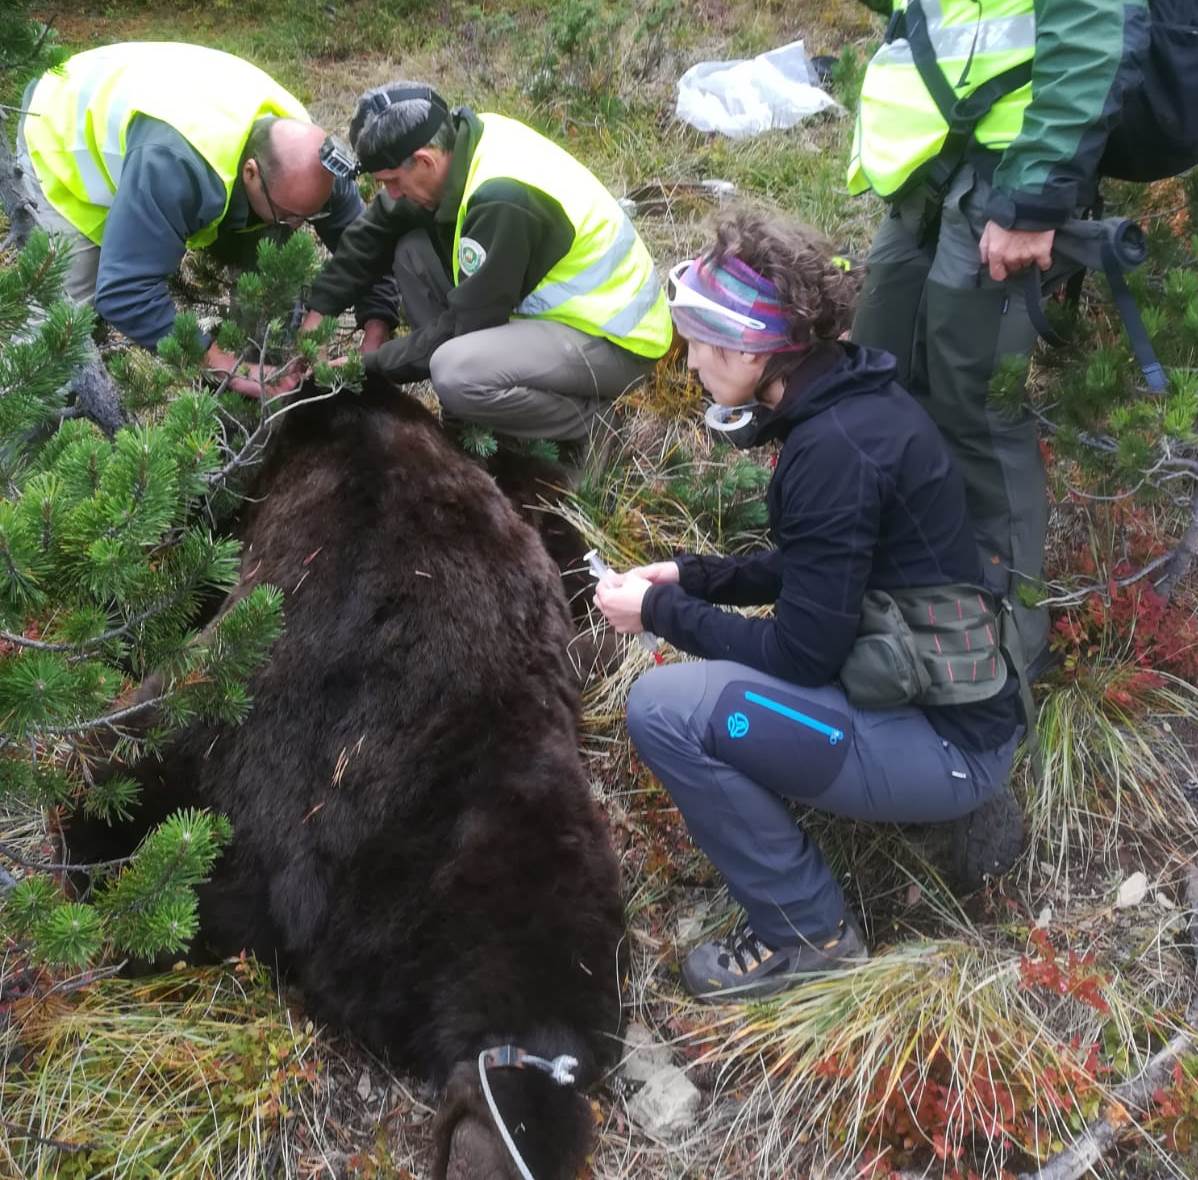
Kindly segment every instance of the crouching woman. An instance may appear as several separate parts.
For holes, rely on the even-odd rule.
[[[683,962],[682,982],[693,995],[734,999],[780,991],[804,972],[829,970],[866,954],[864,939],[820,850],[788,810],[788,801],[858,820],[913,823],[960,820],[1005,793],[1023,718],[1017,685],[1003,655],[997,607],[985,590],[961,477],[929,416],[896,381],[893,357],[838,340],[851,318],[851,284],[814,232],[755,211],[739,210],[718,224],[714,245],[671,275],[670,303],[677,332],[689,342],[688,363],[716,405],[733,417],[729,437],[740,446],[780,440],[781,450],[767,494],[772,548],[740,557],[681,556],[608,577],[595,599],[610,623],[624,634],[648,630],[701,660],[654,668],[636,683],[628,701],[628,726],[639,755],[668,788],[696,842],[719,869],[746,916],[729,937],[695,947]],[[773,605],[772,615],[753,619],[712,605]]]

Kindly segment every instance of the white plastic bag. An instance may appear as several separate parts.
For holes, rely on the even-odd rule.
[[[714,131],[736,139],[774,129],[788,128],[818,112],[834,108],[839,114],[844,110],[830,96],[815,85],[802,40],[797,41],[751,59],[725,62],[702,62],[688,69],[678,82],[676,117],[702,131]]]

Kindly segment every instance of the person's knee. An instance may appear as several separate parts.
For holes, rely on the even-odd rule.
[[[630,739],[638,751],[651,743],[654,713],[654,694],[648,684],[649,676],[641,677],[634,683],[627,699],[626,712],[626,724]]]
[[[430,256],[436,261],[435,249],[426,230],[421,229],[408,232],[399,238],[394,251],[394,261],[397,272],[407,270],[422,274],[427,273]]]
[[[689,733],[696,704],[702,692],[695,683],[696,665],[677,664],[654,668],[640,677],[633,686],[627,701],[627,728],[633,744],[642,757],[651,762],[653,751],[692,743]]]
[[[430,379],[434,390],[445,409],[462,417],[468,417],[470,409],[482,401],[488,400],[489,390],[484,374],[480,372],[474,349],[465,344],[467,337],[457,337],[441,345],[430,357]]]

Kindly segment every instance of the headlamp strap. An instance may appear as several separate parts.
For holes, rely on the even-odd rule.
[[[364,102],[376,118],[391,105],[413,99],[423,99],[429,101],[429,110],[425,118],[397,139],[390,141],[374,155],[362,158],[361,167],[370,173],[401,166],[414,152],[427,145],[439,129],[450,118],[450,111],[444,99],[429,86],[413,86],[393,88],[373,94]]]

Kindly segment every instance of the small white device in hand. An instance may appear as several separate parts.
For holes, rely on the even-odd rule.
[[[590,572],[598,583],[607,574],[613,572],[610,566],[605,562],[596,549],[592,549],[584,555]],[[656,636],[646,631],[642,631],[637,635],[637,639],[641,646],[650,652],[656,652],[658,645],[658,640]]]

